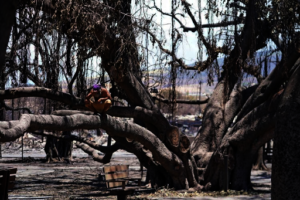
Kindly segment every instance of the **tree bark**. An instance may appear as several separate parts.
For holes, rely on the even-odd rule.
[[[81,99],[67,93],[61,92],[56,90],[43,87],[18,87],[20,88],[15,88],[7,90],[2,89],[1,91],[0,89],[0,98],[3,99],[12,99],[22,97],[43,97],[59,102],[64,103],[68,105],[72,108],[83,109],[85,109],[84,103]]]
[[[5,1],[1,3],[0,14],[0,25],[1,29],[0,34],[0,69],[1,67],[0,73],[4,73],[5,57],[11,31],[13,25],[15,20],[16,8],[17,10],[16,3],[19,1],[15,0],[11,0],[13,1]]]
[[[154,160],[160,163],[160,164],[168,173],[175,188],[178,189],[189,188],[188,184],[192,185],[194,183],[188,183],[188,176],[182,160],[174,153],[167,148],[164,143],[160,140],[152,133],[146,129],[130,122],[121,122],[107,115],[102,115],[101,117],[94,115],[89,116],[81,114],[77,114],[69,116],[38,115],[22,114],[20,121],[0,122],[0,141],[11,141],[23,135],[24,131],[49,130],[53,131],[57,130],[64,131],[70,131],[78,129],[92,129],[103,128],[113,137],[125,137],[138,142],[142,144],[151,151]]]
[[[50,136],[49,135],[46,139],[46,144],[44,150],[46,154],[46,158],[47,162],[65,161],[69,162],[72,161],[73,140],[66,140],[60,139]],[[48,109],[47,108],[47,99],[45,99],[45,106],[44,110],[48,110],[48,112],[49,113],[54,112],[56,111],[52,111],[52,105],[55,110],[55,107],[52,101],[48,101]],[[62,135],[68,136],[72,135],[70,131],[64,131],[63,130]]]
[[[0,34],[0,85],[1,89],[5,89],[6,80],[5,67],[5,59],[6,51],[8,44],[11,31],[13,25],[15,20],[16,8],[17,10],[16,4],[17,0],[12,0],[14,1],[5,1],[1,3],[0,12],[0,25],[1,29]],[[6,114],[5,109],[4,109],[0,111],[0,121],[4,121],[5,119]],[[2,157],[2,153],[1,144],[0,142],[0,158]]]
[[[274,200],[285,200],[300,199],[300,192],[299,188],[300,184],[300,164],[300,153],[299,144],[300,140],[299,127],[299,123],[300,117],[299,113],[300,109],[300,103],[299,99],[300,95],[299,88],[300,72],[299,63],[296,69],[289,80],[289,81],[285,90],[283,96],[280,106],[279,115],[276,125],[274,140],[272,163],[272,180],[271,198]]]
[[[65,161],[69,162],[72,161],[72,155],[73,145],[73,141],[71,140],[58,139],[54,137],[50,136],[48,136],[46,142],[45,148],[46,158],[47,162],[58,161]],[[64,131],[62,134],[66,136],[70,135],[72,133],[68,131]]]

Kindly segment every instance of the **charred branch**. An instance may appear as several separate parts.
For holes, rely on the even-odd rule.
[[[15,88],[7,90],[0,90],[0,99],[13,99],[23,97],[43,97],[65,103],[69,105],[74,108],[80,108],[85,109],[83,101],[81,101],[81,99],[75,97],[67,93],[65,93],[50,89],[41,87],[22,87],[20,88]]]
[[[154,8],[163,15],[171,17],[175,19],[180,25],[180,26],[183,30],[183,32],[190,32],[188,31],[194,32],[198,31],[199,25],[200,24],[196,23],[198,25],[194,27],[186,27],[182,22],[176,15],[175,13],[170,13],[164,12],[156,5],[155,1],[153,1],[154,5],[152,7],[148,6],[146,6],[150,9]],[[243,19],[239,17],[237,21],[232,21],[216,23],[207,24],[203,24],[202,23],[201,28],[211,28],[226,27],[231,25],[235,25],[243,23]],[[178,15],[180,15],[179,13]]]
[[[114,152],[105,153],[105,155],[101,155],[101,153],[95,149],[92,148],[88,145],[78,142],[76,142],[76,146],[82,149],[84,152],[93,157],[93,161],[94,160],[101,163],[105,164],[109,163],[112,157],[113,153]]]
[[[266,77],[258,87],[251,97],[249,98],[241,110],[238,115],[237,120],[239,120],[243,117],[250,111],[265,101],[277,92],[282,84],[285,79],[286,81],[287,75],[287,71],[289,71],[293,66],[297,66],[300,60],[296,61],[300,56],[300,52],[294,51],[289,57],[285,63],[282,61],[278,64],[274,70],[270,73],[268,77]]]
[[[105,128],[112,136],[121,137],[126,137],[132,140],[135,140],[141,143],[151,151],[154,159],[161,163],[164,168],[169,171],[172,176],[179,177],[177,176],[183,172],[183,163],[175,154],[168,150],[164,144],[148,130],[135,124],[128,122],[121,122],[107,115],[100,116],[89,116],[80,114],[69,116],[63,116],[65,117],[50,115],[37,115],[23,114],[19,121],[3,122],[1,123],[0,136],[2,142],[8,141],[12,141],[23,135],[25,131],[45,130],[49,130],[53,131],[57,130],[64,131],[71,131],[77,129],[90,129]],[[11,127],[8,129],[4,129],[4,127]]]

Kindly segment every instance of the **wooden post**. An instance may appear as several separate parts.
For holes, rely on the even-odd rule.
[[[2,181],[0,189],[0,200],[7,200],[8,198],[8,190],[9,178],[10,174],[8,169],[3,169],[0,171],[0,175],[2,175]]]
[[[228,178],[228,155],[225,155],[224,158],[224,191],[227,192],[228,188],[228,181],[229,183]]]

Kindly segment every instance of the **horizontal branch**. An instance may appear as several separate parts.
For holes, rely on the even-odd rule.
[[[165,134],[170,127],[169,123],[162,114],[161,112],[157,112],[140,107],[126,107],[112,106],[106,113],[111,116],[126,118],[129,118],[142,119],[148,123],[152,124],[158,131],[155,133],[163,142],[165,138]],[[57,110],[52,113],[53,115],[62,116],[80,114],[90,115],[94,115],[94,113],[90,111],[65,110]]]
[[[73,115],[78,114],[93,115],[94,115],[94,112],[90,111],[86,111],[72,110],[56,110],[51,113],[51,114],[59,116]]]
[[[3,142],[12,141],[23,135],[25,131],[45,130],[56,131],[54,130],[65,131],[70,131],[80,129],[92,129],[103,128],[113,137],[125,137],[141,143],[152,152],[153,158],[157,161],[167,170],[176,177],[184,170],[184,165],[177,155],[170,151],[161,140],[148,130],[136,124],[129,122],[122,122],[114,118],[107,115],[103,115],[100,117],[96,115],[89,115],[77,114],[69,116],[40,115],[23,114],[19,121],[12,121],[14,126],[11,126],[11,122],[3,123],[4,126],[0,128],[0,141]],[[8,129],[4,129],[4,127],[8,127]]]
[[[0,90],[0,99],[13,99],[23,97],[42,97],[46,98],[60,102],[67,104],[72,108],[85,109],[84,104],[84,102],[80,99],[67,93],[62,92],[42,87],[20,87],[18,88],[14,88],[6,90]]]
[[[105,113],[111,116],[117,117],[128,118],[135,118],[142,119],[149,122],[153,121],[152,122],[158,127],[162,128],[165,126],[169,127],[169,123],[168,122],[160,112],[157,112],[140,107],[127,107],[113,106]],[[88,111],[68,110],[57,110],[51,113],[54,115],[61,116],[72,115],[81,114],[90,115],[94,115],[94,112]]]
[[[110,108],[107,112],[108,115],[119,117],[128,118],[132,118],[141,120],[141,119],[149,124],[153,125],[157,130],[156,135],[160,140],[164,141],[167,130],[171,128],[171,126],[168,121],[163,115],[161,112],[158,112],[150,110],[140,107],[121,107],[115,106]]]
[[[191,100],[177,99],[176,98],[175,103],[188,104],[197,104],[195,105],[205,104],[209,101],[209,97],[206,97],[208,98],[197,100]],[[174,103],[172,100],[165,99],[160,97],[153,97],[153,99],[163,103],[169,104]]]
[[[81,137],[74,135],[67,135],[59,134],[52,132],[47,132],[43,131],[45,132],[35,132],[35,134],[46,136],[50,136],[55,137],[61,139],[77,141],[81,143],[83,143],[89,146],[94,149],[95,149],[104,153],[109,153],[115,151],[116,148],[120,148],[117,145],[108,147],[109,146],[102,146],[102,144],[95,143],[95,142],[83,137]]]
[[[226,27],[232,25],[237,25],[245,23],[243,22],[245,21],[240,18],[239,17],[237,21],[236,21],[218,22],[220,23],[205,24],[201,25],[201,28],[211,28]],[[187,32],[191,31],[192,32],[196,32],[198,30],[197,27],[189,27],[181,26],[181,27],[183,30],[183,32]]]
[[[93,157],[93,161],[94,160],[98,162],[100,162],[104,164],[109,163],[112,157],[113,153],[119,149],[120,148],[114,148],[115,151],[105,153],[105,155],[103,156],[98,154],[100,153],[100,152],[86,144],[80,143],[81,142],[76,142],[76,146],[82,149],[84,152]]]

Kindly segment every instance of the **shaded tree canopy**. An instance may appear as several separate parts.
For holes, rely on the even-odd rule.
[[[299,1],[252,0],[230,1],[207,0],[204,7],[198,1],[198,8],[187,1],[172,1],[172,12],[166,12],[154,1],[147,3],[137,1],[135,6],[149,9],[172,19],[172,41],[170,49],[158,33],[162,28],[154,21],[154,16],[134,15],[132,1],[99,1],[93,0],[85,1],[69,0],[51,1],[14,1],[2,3],[0,24],[3,28],[0,39],[0,74],[0,99],[11,99],[26,96],[42,97],[61,102],[66,110],[56,111],[50,115],[23,114],[19,121],[0,122],[0,142],[11,141],[23,135],[25,131],[51,130],[68,131],[79,129],[93,129],[102,128],[117,141],[114,146],[106,147],[92,143],[84,138],[47,132],[35,132],[62,138],[78,141],[78,145],[100,162],[107,163],[115,150],[122,149],[134,153],[151,176],[152,186],[163,186],[168,184],[177,189],[188,188],[218,190],[224,188],[224,155],[229,157],[229,166],[230,188],[238,190],[251,190],[250,175],[253,159],[261,146],[275,135],[281,138],[286,124],[279,121],[287,116],[293,117],[291,110],[298,111],[298,80],[300,48],[298,28],[299,16]],[[203,124],[192,144],[177,128],[168,122],[150,94],[149,69],[145,57],[149,52],[149,47],[139,43],[138,37],[143,34],[147,36],[147,40],[160,50],[155,53],[159,58],[158,70],[169,70],[168,80],[172,91],[167,102],[171,104],[173,108],[176,103],[176,82],[178,73],[187,70],[208,71],[208,82],[218,81],[203,114]],[[97,116],[83,110],[83,98],[94,79],[91,71],[98,73],[99,81],[105,83],[108,76],[119,97],[125,99],[131,107],[114,106],[105,115]],[[198,61],[192,66],[187,64],[178,54],[176,50],[183,40],[184,32],[193,32],[198,36],[199,56]],[[275,140],[275,158],[273,177],[291,177],[286,173],[282,172],[278,166],[291,164],[291,160],[280,163],[281,156],[276,156],[276,152],[284,152],[292,150],[279,143],[291,140],[297,134],[291,126],[291,135],[285,139]],[[299,181],[287,181],[285,183],[272,182],[274,200],[286,196],[300,196],[298,191],[288,192],[288,186],[298,185]],[[36,87],[4,90],[8,79],[20,73],[19,82],[32,81]],[[256,77],[257,85],[246,88],[242,87],[242,80],[246,75]],[[101,64],[95,68],[89,59],[97,55],[101,60]],[[184,23],[182,15],[191,21],[193,26],[188,28]],[[68,91],[63,93],[60,77],[65,80]],[[111,117],[134,118],[134,121],[120,121]],[[224,57],[224,64],[219,67],[218,58]],[[98,155],[97,150],[106,154],[102,157]],[[272,72],[268,69],[271,65],[275,66]],[[30,50],[31,45],[35,49],[34,54]],[[143,48],[148,53],[143,56]],[[282,148],[276,151],[276,145]],[[19,81],[12,79],[12,84]]]

